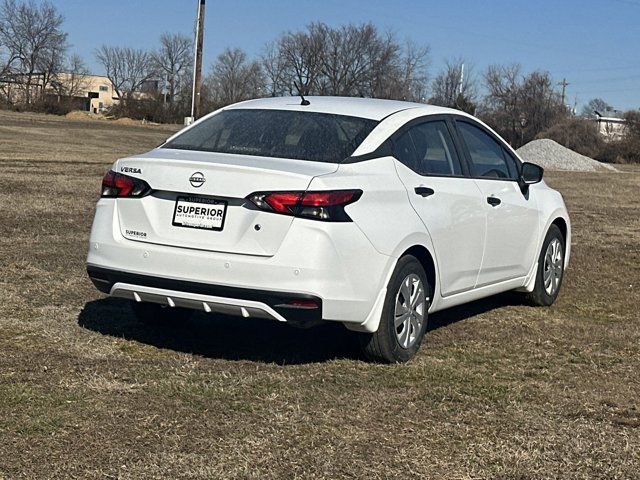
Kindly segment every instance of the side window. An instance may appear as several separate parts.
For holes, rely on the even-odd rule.
[[[518,178],[521,167],[520,161],[516,159],[510,151],[503,147],[503,152],[513,179],[514,178]]]
[[[465,122],[457,122],[458,128],[468,148],[471,159],[471,174],[475,177],[481,177],[505,179],[515,179],[516,175],[509,167],[504,155],[502,146],[484,131],[475,126]]]
[[[415,172],[421,175],[462,175],[459,159],[445,121],[433,121],[416,125],[400,136],[394,143],[394,154],[400,161]]]
[[[418,167],[417,159],[414,144],[409,131],[407,131],[394,141],[394,156],[403,164],[414,171],[417,171]]]
[[[415,147],[417,159],[417,173],[424,175],[462,175],[460,163],[451,137],[446,124],[444,121],[434,121],[417,125],[409,131]]]

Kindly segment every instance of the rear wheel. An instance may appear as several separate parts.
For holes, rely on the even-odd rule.
[[[140,302],[131,302],[131,308],[136,318],[141,322],[148,325],[169,325],[178,324],[185,320],[189,319],[193,313],[190,309],[171,307],[154,303]]]
[[[415,257],[408,255],[399,260],[389,283],[378,330],[371,334],[360,334],[361,345],[366,358],[375,361],[389,363],[401,363],[410,360],[417,352],[421,344],[426,331],[429,302],[430,289],[424,269],[420,263]]]
[[[551,225],[543,243],[538,262],[538,266],[534,290],[527,295],[527,299],[534,305],[541,306],[550,306],[555,302],[560,290],[564,273],[564,264],[565,240],[559,228],[555,224]]]

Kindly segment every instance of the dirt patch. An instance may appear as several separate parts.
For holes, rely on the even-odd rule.
[[[103,115],[95,114],[89,112],[79,111],[71,111],[65,115],[66,118],[72,120],[82,120],[86,121],[105,120],[105,118]]]
[[[141,121],[132,119],[127,117],[122,117],[117,119],[113,120],[114,123],[121,125],[140,125],[144,124]]]

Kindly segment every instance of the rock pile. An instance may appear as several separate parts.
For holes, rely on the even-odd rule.
[[[615,167],[598,161],[567,148],[550,139],[538,139],[530,142],[518,149],[517,152],[522,159],[529,162],[537,164],[548,170],[577,171],[589,172],[606,171],[618,171]]]

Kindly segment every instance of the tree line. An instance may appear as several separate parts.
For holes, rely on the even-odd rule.
[[[455,108],[477,115],[495,129],[515,148],[574,118],[548,71],[525,72],[518,64],[490,66],[478,74],[471,63],[462,58],[449,59],[435,76],[430,74],[430,50],[428,46],[399,40],[396,34],[381,31],[371,23],[333,27],[317,21],[297,31],[284,32],[266,45],[260,55],[251,57],[242,49],[229,47],[219,54],[204,76],[201,102],[203,111],[210,111],[235,102],[258,97],[290,95],[334,95],[406,100]],[[20,98],[23,107],[38,104],[44,91],[53,91],[62,97],[71,98],[83,90],[83,79],[88,73],[82,58],[69,54],[67,35],[62,29],[63,17],[49,1],[36,3],[32,0],[2,0],[0,4],[0,101],[11,103],[6,89],[22,87],[25,93]],[[103,45],[95,51],[95,57],[112,84],[117,101],[111,114],[164,122],[179,122],[190,113],[192,83],[193,35],[168,31],[160,35],[157,48],[148,50],[118,45]],[[595,98],[585,108],[592,110],[611,108],[603,101]],[[66,73],[65,81],[59,81],[58,74]]]

